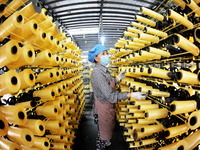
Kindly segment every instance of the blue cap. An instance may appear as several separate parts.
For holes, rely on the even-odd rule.
[[[94,57],[95,57],[101,52],[107,49],[106,48],[105,46],[101,44],[98,44],[88,52],[88,59],[90,62],[94,62]]]

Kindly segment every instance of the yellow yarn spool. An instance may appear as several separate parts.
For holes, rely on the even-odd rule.
[[[51,85],[49,85],[49,86],[45,88],[49,89],[47,88],[52,89],[53,89],[55,93],[55,96],[60,96],[62,91],[61,90],[60,86],[59,86],[55,84]]]
[[[3,45],[0,49],[0,67],[2,67],[14,62],[15,62],[19,59],[20,55],[19,50],[20,49],[17,42],[14,40],[10,40],[9,42]]]
[[[49,16],[47,16],[45,20],[39,23],[39,27],[43,30],[45,31],[47,29],[53,26],[53,22],[51,21],[53,21],[53,17]]]
[[[24,89],[32,86],[35,84],[35,77],[34,72],[30,69],[26,69],[21,72],[19,74],[20,79],[21,83],[20,89]]]
[[[158,43],[159,41],[159,37],[148,34],[144,33],[139,33],[137,37],[142,40],[150,41],[150,42],[154,43]]]
[[[46,38],[44,39],[44,43],[41,43],[43,44],[39,46],[41,50],[45,50],[51,48],[52,47],[53,39],[53,35],[52,37],[51,33],[47,32],[49,33],[46,33]]]
[[[7,0],[1,0],[0,3],[1,4],[5,4],[9,1]]]
[[[5,117],[8,122],[15,124],[22,125],[26,123],[27,119],[27,115],[23,107],[21,106],[0,106],[0,110],[1,112]]]
[[[153,21],[141,16],[137,15],[135,17],[136,20],[143,23],[151,26],[154,27],[156,26],[156,22]]]
[[[145,116],[147,119],[159,119],[164,118],[168,116],[168,110],[166,108],[162,108],[162,109],[146,110],[145,113],[146,111]]]
[[[159,107],[159,105],[157,104],[152,104],[148,105],[140,105],[138,106],[138,110],[145,110],[154,109],[158,109]]]
[[[193,130],[198,128],[200,125],[200,120],[199,119],[200,115],[200,111],[198,110],[193,112],[192,112],[189,117],[188,120],[188,124],[189,128]]]
[[[144,57],[152,59],[156,59],[159,60],[161,59],[161,55],[150,53],[146,51],[142,50],[141,49],[140,54],[143,58]]]
[[[149,125],[147,126],[146,126],[142,128],[141,127],[141,132],[143,132],[145,134],[152,134],[157,132],[161,132],[163,130],[163,126],[161,125]]]
[[[13,94],[19,91],[21,84],[20,78],[18,73],[17,73],[13,70],[11,70],[7,72],[0,76],[0,96],[2,96],[2,95],[10,93]]]
[[[150,45],[152,43],[150,41],[142,40],[138,38],[136,38],[136,37],[132,39],[133,42],[142,43],[143,44]]]
[[[49,120],[44,123],[46,131],[47,130],[59,130],[62,125],[58,120]]]
[[[0,148],[3,150],[8,150],[9,147],[9,150],[22,150],[21,146],[16,143],[2,137],[0,137]]]
[[[153,144],[159,142],[155,139],[157,138],[153,138],[151,139],[141,140],[141,144],[142,146],[147,145]]]
[[[14,12],[21,6],[28,1],[26,0],[14,0],[16,1],[12,1],[6,8],[4,15],[6,17],[10,16],[13,12]]]
[[[41,13],[42,6],[41,5],[38,1],[39,0],[34,0],[36,1],[33,1],[21,9],[20,12],[24,15],[25,21],[28,21],[29,20],[36,15]]]
[[[141,126],[150,124],[154,124],[155,122],[155,120],[153,119],[147,119],[149,120],[145,119],[137,119],[136,123]]]
[[[142,133],[144,132],[134,130],[133,137],[134,142],[135,141],[148,136],[152,135],[154,133]]]
[[[143,7],[140,8],[141,13],[145,14],[156,19],[160,21],[163,21],[164,20],[164,16],[150,9]]]
[[[32,17],[32,19],[34,19],[39,23],[43,22],[44,21],[48,18],[48,14],[46,9],[44,8],[43,7],[41,13],[37,14]]]
[[[174,2],[182,8],[185,9],[186,4],[185,3],[183,0],[171,0]]]
[[[8,129],[8,122],[3,114],[0,112],[0,126],[1,124],[0,131],[0,135],[3,136],[7,135]],[[0,145],[0,147],[1,147],[1,146]]]
[[[38,106],[36,110],[37,115],[44,115],[45,117],[49,117],[54,116],[58,114],[58,109],[54,106],[50,105],[52,106]]]
[[[190,100],[188,101],[173,101],[170,105],[170,110],[173,115],[177,114],[186,113],[194,111],[197,107],[197,104],[195,100]]]
[[[143,31],[135,28],[129,27],[127,27],[127,31],[129,31],[135,33],[142,33]]]
[[[40,49],[42,44],[46,41],[45,40],[47,37],[46,33],[44,33],[40,28],[36,33],[36,35],[34,35],[28,38],[24,41],[24,44],[32,44],[33,45],[40,50],[44,50],[45,49]]]
[[[43,89],[36,91],[33,92],[33,97],[38,97],[42,99],[43,100],[54,100],[55,98],[55,92],[53,88],[43,88]]]
[[[44,65],[44,63],[48,63],[47,64],[51,62],[51,60],[52,54],[50,50],[49,49],[44,51],[43,51],[37,54],[37,57],[36,55],[35,60],[33,64],[32,65],[36,66],[40,65]]]
[[[200,135],[200,130],[195,131],[193,134],[191,134],[187,137],[184,139],[180,141],[179,141],[178,145],[178,149],[182,148],[185,149],[192,150],[193,149],[199,144],[200,140],[199,133]]]
[[[33,63],[35,60],[35,52],[33,48],[30,44],[28,44],[19,49],[19,53],[20,55],[19,59],[15,62],[13,62],[7,65],[8,68],[11,69],[15,69],[19,67],[26,66],[24,65],[29,65],[33,64]]]
[[[178,22],[183,25],[189,29],[192,29],[193,27],[193,23],[191,22],[187,19],[178,13],[170,9],[169,9],[167,13],[168,13],[168,17]]]
[[[45,84],[43,83],[53,82],[54,81],[54,77],[55,75],[53,71],[51,70],[46,70],[48,71],[44,71],[40,73],[39,73],[36,79],[36,82],[39,82]]]
[[[19,29],[12,32],[10,38],[18,41],[24,41],[28,38],[37,34],[37,32],[39,29],[38,30],[38,25],[36,21],[35,20],[31,20],[27,22],[20,27],[22,28],[19,28]]]
[[[171,127],[166,129],[166,139],[168,139],[174,137],[175,137],[184,133],[188,131],[189,127],[188,128],[188,124],[182,124],[184,125],[174,126],[176,127]]]
[[[162,37],[163,38],[167,38],[168,36],[169,35],[165,32],[160,31],[156,29],[148,27],[145,27],[144,29],[144,33],[152,34],[156,36]]]
[[[136,47],[141,48],[145,47],[145,44],[140,43],[136,42],[128,42],[127,44],[131,46],[135,46]]]
[[[68,149],[69,146],[67,144],[63,143],[51,143],[51,149],[54,150],[59,150],[57,149],[62,150]]]
[[[35,148],[31,147],[30,149],[30,147],[26,147],[21,145],[22,150],[41,150],[39,148]]]
[[[177,149],[177,146],[179,141],[177,142],[175,142],[173,143],[159,148],[158,150],[168,150]]]
[[[198,4],[200,3],[200,0],[194,0],[195,3]]]
[[[34,135],[43,136],[45,132],[45,126],[43,121],[38,119],[27,119],[26,123],[25,124],[20,126],[22,128],[26,128],[30,129],[33,134]]]
[[[17,143],[21,145],[32,147],[33,145],[34,140],[34,136],[32,132],[29,129],[16,127],[9,127],[8,131],[8,135],[7,135],[10,140]]]
[[[167,76],[167,73],[171,72],[163,69],[152,67],[151,66],[148,70],[149,76],[152,76],[161,78],[165,79],[169,79],[171,78]]]
[[[175,42],[176,45],[182,48],[195,56],[198,56],[199,54],[199,48],[191,42],[181,35],[179,34],[175,34],[174,38]]]
[[[137,37],[137,34],[130,32],[124,31],[124,35],[126,36],[133,37]]]
[[[144,27],[147,27],[139,23],[135,22],[131,22],[131,25],[137,27],[141,29],[144,29]]]
[[[4,39],[17,29],[20,28],[21,28],[22,24],[23,26],[24,20],[23,15],[21,14],[22,13],[16,12],[13,14],[1,24],[0,33],[0,41],[2,41]]]
[[[48,139],[44,137],[36,137],[35,135],[33,143],[33,148],[38,148],[44,150],[49,150],[50,148],[50,143]]]
[[[194,12],[198,15],[196,16],[199,16],[200,18],[200,8],[194,0],[188,0],[187,2],[186,0],[187,6],[189,6],[193,11]]]
[[[144,105],[148,104],[152,104],[152,101],[150,100],[135,100],[131,103],[136,106],[144,104]]]
[[[170,57],[170,53],[166,51],[161,50],[153,47],[149,47],[148,46],[147,51],[154,54],[160,55],[164,57]]]

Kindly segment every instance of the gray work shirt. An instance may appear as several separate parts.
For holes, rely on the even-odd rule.
[[[117,82],[117,80],[111,77],[111,76],[107,68],[100,65],[96,63],[94,68],[91,74],[91,78],[90,79],[92,86],[95,97],[96,95],[98,99],[101,102],[105,102],[107,100],[112,103],[117,103],[118,100],[126,100],[127,98],[127,92],[122,93],[118,93],[120,92],[114,90],[111,88],[109,78],[111,81],[115,81],[116,84]],[[108,78],[106,76],[107,74]]]

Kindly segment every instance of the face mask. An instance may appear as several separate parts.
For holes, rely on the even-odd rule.
[[[110,62],[109,57],[108,55],[105,55],[100,57],[101,59],[100,63],[104,66],[107,66],[109,63]]]

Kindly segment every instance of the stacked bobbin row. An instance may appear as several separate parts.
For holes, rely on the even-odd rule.
[[[118,102],[116,105],[117,120],[124,130],[123,133],[126,140],[129,144],[129,149],[142,149],[151,150],[155,149],[166,150],[172,149],[179,150],[190,150],[197,149],[200,142],[199,128],[200,126],[199,122],[200,118],[199,113],[200,105],[199,88],[200,90],[199,57],[200,39],[199,34],[200,0],[173,0],[166,3],[166,8],[164,2],[154,10],[142,7],[140,10],[143,15],[136,15],[134,20],[124,33],[124,37],[119,39],[115,45],[115,48],[110,48],[111,70],[118,69],[118,73],[125,72],[126,76],[120,83],[120,88],[121,92],[143,92],[148,94],[146,100],[138,100],[133,98]]]
[[[30,3],[25,0],[4,0],[0,2],[1,8],[0,40],[1,44],[0,51],[0,96],[1,100],[0,107],[0,150],[29,150],[50,149],[71,150],[75,136],[75,132],[78,127],[84,107],[85,103],[83,88],[83,80],[81,58],[81,51],[71,39],[66,37],[64,32],[47,12],[37,0],[32,0]]]

